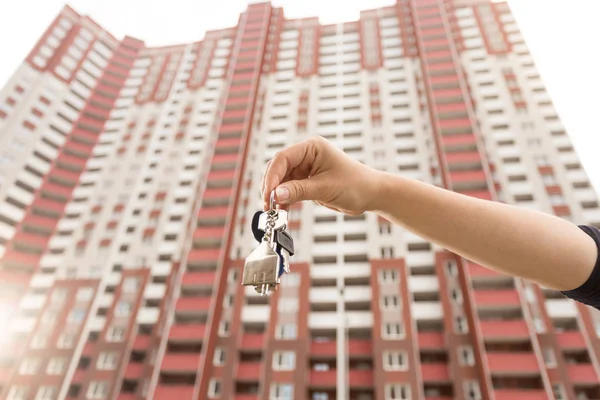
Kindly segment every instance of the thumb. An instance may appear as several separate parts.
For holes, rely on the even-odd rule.
[[[277,187],[275,191],[275,197],[278,204],[293,204],[300,201],[309,200],[318,200],[323,194],[323,189],[319,177],[313,177],[308,179],[296,180],[289,181]]]

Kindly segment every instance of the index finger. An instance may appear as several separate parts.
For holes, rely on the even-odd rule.
[[[289,172],[300,165],[304,162],[313,162],[315,157],[315,149],[314,142],[310,140],[304,140],[276,153],[274,157],[271,161],[264,176],[264,181],[263,202],[268,204],[270,200],[270,194],[283,180]]]

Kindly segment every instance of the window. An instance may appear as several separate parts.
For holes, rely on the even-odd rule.
[[[213,378],[212,378],[209,383],[208,392],[208,397],[211,398],[219,398],[221,395],[221,381],[217,379]]]
[[[281,371],[292,371],[295,367],[296,354],[292,351],[276,351],[273,355],[273,369]]]
[[[137,293],[140,283],[139,279],[135,277],[126,277],[123,283],[123,293],[131,294],[133,293]]]
[[[553,392],[556,400],[566,400],[567,398],[565,392],[565,390],[562,384],[553,384]]]
[[[404,325],[400,322],[393,322],[389,323],[384,323],[382,327],[382,337],[389,340],[394,339],[401,339],[405,337]]]
[[[85,318],[86,314],[86,309],[74,308],[70,313],[68,319],[68,323],[78,324],[82,323]]]
[[[269,400],[292,400],[294,397],[294,386],[291,384],[272,384],[270,394]]]
[[[385,284],[394,283],[398,282],[398,271],[394,269],[387,269],[383,270],[379,270],[379,280],[380,284]]]
[[[116,309],[115,310],[115,316],[120,317],[128,317],[131,313],[132,309],[132,305],[130,302],[124,301],[120,301],[117,305]]]
[[[384,351],[383,354],[383,368],[388,371],[397,371],[406,370],[408,366],[408,362],[406,352],[402,351]]]
[[[295,312],[298,310],[299,306],[299,302],[298,298],[294,297],[286,298],[288,297],[280,297],[278,301],[278,311],[281,312]]]
[[[51,358],[47,365],[46,372],[49,375],[62,375],[65,371],[67,364],[67,359],[65,358]]]
[[[454,322],[455,333],[467,333],[468,331],[468,326],[466,318],[463,316],[456,316]]]
[[[229,283],[233,283],[237,282],[238,276],[238,271],[233,269],[229,271],[228,276],[228,281]]]
[[[118,355],[116,352],[101,352],[98,357],[96,367],[99,370],[113,370],[117,367]]]
[[[475,361],[473,349],[471,346],[460,346],[458,349],[459,360],[459,364],[465,366],[473,366],[475,363]]]
[[[464,389],[465,397],[466,400],[481,400],[481,394],[479,385],[477,381],[471,380],[467,380],[469,381],[465,381],[463,385]]]
[[[106,399],[108,396],[109,387],[108,382],[100,381],[92,381],[89,386],[86,396],[87,399]]]
[[[30,348],[33,349],[42,349],[46,347],[47,343],[47,336],[42,334],[36,334],[32,339],[30,343]]]
[[[543,355],[546,366],[550,368],[555,367],[556,367],[556,357],[553,348],[549,347],[544,347],[543,350]]]
[[[75,341],[75,334],[66,332],[61,334],[59,338],[57,343],[57,347],[61,349],[69,349],[74,347]]]
[[[285,324],[278,324],[276,328],[275,337],[280,340],[291,340],[296,339],[297,335],[297,329],[296,324],[292,323],[287,323]]]
[[[213,359],[213,364],[216,366],[221,366],[225,364],[226,360],[226,352],[225,348],[221,347],[219,347],[215,349],[215,351]]]
[[[51,299],[51,303],[54,305],[63,305],[66,300],[68,293],[68,289],[64,288],[56,288],[52,293]]]
[[[230,325],[229,321],[225,320],[221,320],[219,327],[219,336],[228,336],[229,334],[230,329]]]
[[[394,252],[393,247],[382,247],[381,250],[381,257],[384,259],[389,259],[394,257]]]
[[[90,301],[92,298],[94,293],[94,289],[93,288],[89,288],[85,287],[87,288],[81,288],[77,291],[76,300],[76,301],[85,302]]]
[[[289,274],[283,274],[285,275],[281,277],[281,282],[282,286],[289,287],[295,287],[299,286],[300,282],[300,275],[297,273],[291,273]]]
[[[394,295],[386,295],[382,296],[381,304],[383,309],[385,309],[390,310],[399,308],[399,300],[398,296]]]
[[[389,223],[381,223],[379,226],[380,234],[384,235],[388,235],[391,234],[391,224]],[[382,157],[380,158],[383,158],[383,152],[380,153],[382,153]]]
[[[389,384],[385,386],[385,400],[410,400],[410,387],[406,384]]]
[[[38,390],[36,395],[35,400],[53,400],[55,399],[56,387],[52,386],[41,386]]]
[[[114,326],[110,328],[109,328],[106,335],[106,341],[111,342],[119,342],[123,341],[125,333],[125,328],[121,326]]]
[[[24,386],[12,386],[9,391],[7,395],[6,400],[26,400],[27,398],[28,388]]]
[[[40,360],[37,358],[25,358],[21,363],[19,369],[19,374],[24,375],[34,375],[37,373],[39,366]]]
[[[450,277],[458,277],[458,269],[457,264],[455,260],[447,260],[445,264],[447,275]]]

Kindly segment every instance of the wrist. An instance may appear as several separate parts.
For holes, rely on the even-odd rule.
[[[367,211],[378,213],[386,213],[390,199],[395,198],[394,191],[397,190],[399,185],[401,185],[401,181],[402,177],[374,169],[369,192],[370,201],[367,206]]]

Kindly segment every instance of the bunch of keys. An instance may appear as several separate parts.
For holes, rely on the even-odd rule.
[[[252,219],[252,232],[259,245],[246,259],[242,279],[242,286],[254,286],[256,291],[263,296],[276,289],[282,275],[290,272],[290,258],[294,253],[294,246],[293,239],[286,230],[287,226],[287,211],[276,208],[273,191],[270,197],[270,208],[267,212],[257,211]]]

